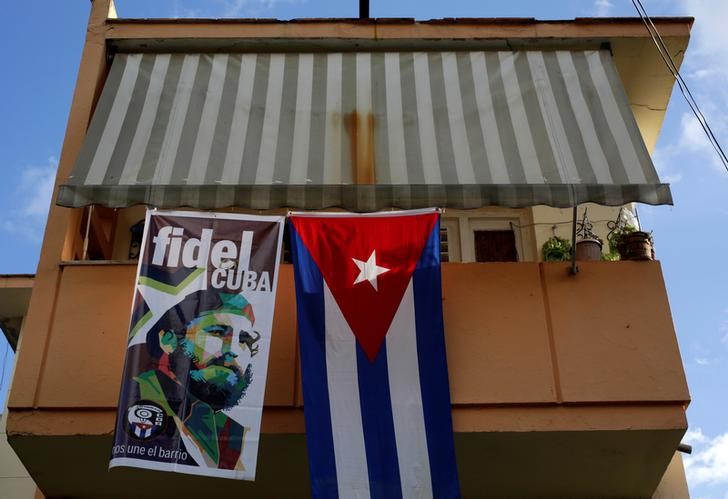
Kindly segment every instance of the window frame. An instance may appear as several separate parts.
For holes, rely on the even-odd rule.
[[[518,209],[486,208],[472,211],[456,210],[447,210],[442,214],[441,225],[448,230],[448,256],[450,262],[475,263],[475,240],[474,231],[479,230],[512,230],[514,234],[518,262],[536,261],[536,257],[531,248],[535,244],[532,230],[524,230],[530,223],[530,209]]]

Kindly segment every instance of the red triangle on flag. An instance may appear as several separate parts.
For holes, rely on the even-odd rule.
[[[438,214],[434,212],[405,215],[361,216],[339,216],[295,215],[291,217],[291,223],[319,268],[343,315],[370,361],[375,359],[419,260],[426,242],[436,223]]]

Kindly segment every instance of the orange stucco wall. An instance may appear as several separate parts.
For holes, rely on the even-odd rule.
[[[452,401],[456,409],[456,431],[468,431],[483,427],[482,408],[495,408],[485,420],[498,427],[498,413],[504,421],[529,415],[528,429],[552,429],[557,426],[575,430],[589,428],[611,406],[630,404],[651,415],[662,404],[682,406],[689,398],[658,262],[583,262],[578,275],[569,277],[566,264],[531,263],[443,264],[443,298]],[[63,265],[59,285],[48,301],[54,312],[50,329],[30,333],[43,336],[44,351],[20,351],[16,376],[20,380],[32,379],[36,356],[44,359],[36,383],[15,384],[9,409],[35,412],[72,411],[100,432],[110,431],[121,377],[135,270],[134,265]],[[291,265],[281,266],[266,394],[266,431],[302,431],[300,381],[298,370],[294,291]],[[574,409],[587,414],[584,403],[594,407],[586,419],[572,418],[557,423],[537,412],[575,405]],[[48,422],[40,433],[64,431],[65,424]],[[35,431],[10,418],[9,431]],[[679,418],[668,424],[684,425]]]
[[[444,306],[448,353],[456,429],[581,429],[591,425],[685,427],[683,408],[689,397],[658,263],[599,262],[582,264],[579,275],[569,278],[565,265],[529,263],[509,264],[443,264]],[[122,365],[135,268],[131,265],[63,265],[80,239],[80,211],[53,206],[50,211],[32,297],[19,349],[18,364],[10,399],[9,433],[63,434],[80,429],[91,434],[111,431]],[[55,185],[65,181],[75,161],[107,70],[106,44],[109,39],[176,36],[187,38],[233,36],[301,36],[338,38],[353,31],[373,38],[418,36],[442,32],[451,36],[488,36],[535,37],[551,34],[575,38],[600,34],[617,39],[645,36],[639,23],[543,23],[527,20],[507,26],[485,22],[449,26],[391,23],[322,22],[291,24],[195,23],[107,21],[111,0],[94,0]],[[282,267],[264,413],[264,431],[302,431],[300,380],[296,351],[294,294],[290,267]],[[673,36],[686,39],[691,23],[683,19],[663,23]]]

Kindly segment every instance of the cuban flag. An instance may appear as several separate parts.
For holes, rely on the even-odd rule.
[[[452,498],[460,496],[453,441],[450,399],[443,329],[439,242],[439,215],[434,209],[361,215],[299,213],[290,216],[291,237],[294,266],[308,452],[313,496],[317,498]]]

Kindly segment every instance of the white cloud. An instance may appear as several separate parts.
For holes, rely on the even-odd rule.
[[[691,153],[706,161],[713,167],[715,171],[721,174],[725,174],[725,167],[719,157],[698,120],[692,113],[686,112],[681,116],[679,147],[686,151]],[[713,107],[712,102],[704,98],[701,106],[709,124],[713,132],[718,139],[723,149],[726,150],[726,140],[720,137],[728,138],[728,121],[719,113],[711,113],[706,110]],[[728,84],[728,78],[725,83]],[[728,99],[725,104],[728,105]]]
[[[720,2],[713,0],[652,0],[647,2],[647,12],[653,14],[653,10],[663,15],[667,13],[694,16],[695,20],[687,53],[680,71],[723,149],[728,151],[728,117],[724,116],[724,111],[728,106],[728,66],[724,62],[728,57],[728,32],[725,28],[723,20],[728,18],[728,2]],[[661,179],[672,184],[682,181],[686,163],[693,165],[703,172],[705,165],[712,167],[707,170],[726,180],[726,170],[696,117],[689,111],[685,111],[680,118],[679,133],[677,140],[665,142],[653,153],[653,159]],[[608,8],[598,0],[593,4],[595,8]],[[676,86],[675,99],[683,100]],[[673,53],[672,57],[679,57],[681,53]]]
[[[725,28],[725,20],[728,16],[728,2],[711,0],[679,0],[679,4],[686,13],[696,18],[691,35],[691,43],[689,51],[698,56],[713,59],[717,56],[725,58],[728,54],[728,32]],[[720,65],[712,69],[728,74],[728,68]]]
[[[33,167],[23,170],[20,187],[20,191],[24,194],[25,201],[22,207],[22,213],[27,216],[37,218],[46,216],[50,205],[51,196],[53,191],[57,162],[55,159],[51,158],[48,166],[40,167]]]
[[[682,174],[674,170],[675,163],[671,161],[677,150],[674,146],[670,145],[670,146],[659,147],[653,152],[652,157],[660,179],[665,183],[674,184],[679,183],[682,179]]]
[[[695,445],[704,443],[708,439],[703,433],[701,428],[697,428],[695,429],[688,429],[688,430],[683,437],[682,441],[690,445]]]
[[[240,10],[242,13],[255,14],[275,8],[278,4],[301,4],[306,2],[306,0],[227,0],[235,3],[236,4],[242,4]]]
[[[231,0],[227,2],[225,13],[225,17],[240,17],[249,12],[251,7],[250,3],[257,3],[262,6],[268,3],[274,3],[274,0],[269,0],[267,3],[266,0],[260,0],[256,2],[252,2],[249,0]]]
[[[693,114],[687,112],[682,115],[680,127],[681,131],[680,146],[694,152],[703,150],[710,146],[706,140],[704,133],[700,124]]]
[[[200,2],[192,2],[189,0],[175,0],[172,15],[173,18],[244,18],[265,16],[265,12],[270,10],[281,4],[286,3],[291,4],[302,3],[306,0],[208,0],[204,3],[204,7],[200,7]]]
[[[717,154],[708,139],[701,125],[695,116],[691,112],[686,112],[681,116],[680,131],[680,138],[678,144],[679,148],[701,158],[706,160],[718,172],[724,168]],[[709,120],[708,122],[715,133],[720,130],[725,128],[722,121],[718,120]]]
[[[611,0],[595,0],[594,4],[594,8],[595,16],[600,17],[609,16],[612,11],[614,6]]]
[[[180,4],[180,0],[175,0],[173,8],[172,18],[194,18],[205,17],[196,9],[186,7]]]
[[[694,454],[684,457],[684,462],[687,479],[691,486],[724,484],[728,482],[728,433],[724,433],[712,439],[705,436],[699,428],[686,433],[683,441],[695,445]]]
[[[6,211],[0,227],[3,231],[21,235],[33,241],[39,241],[42,235],[43,230],[51,200],[57,166],[57,158],[48,158],[48,165],[27,167],[21,171],[17,184],[11,197],[13,209]]]
[[[720,2],[713,0],[675,0],[675,4],[684,14],[696,17],[691,34],[691,40],[681,73],[690,88],[715,135],[725,150],[728,140],[728,119],[724,117],[724,110],[728,105],[728,67],[724,62],[728,57],[728,31],[723,20],[728,19],[728,2]],[[722,176],[726,175],[725,169],[697,119],[690,113],[685,113],[681,120],[681,135],[678,145],[696,156],[697,162],[703,161],[714,167],[715,171]]]
[[[728,346],[728,310],[724,309],[722,312],[722,317],[718,327],[719,332],[722,336],[721,340],[724,345]]]
[[[709,359],[701,357],[697,357],[696,359],[695,357],[695,363],[701,366],[706,366],[710,364],[710,363]]]
[[[270,8],[274,6],[277,0],[230,0],[225,2],[226,3],[224,17],[242,17],[259,8]]]
[[[206,2],[204,10],[198,7],[192,8],[183,5],[187,2],[180,2],[179,0],[175,2],[174,17],[202,17],[243,18],[265,16],[266,12],[276,7],[277,5],[286,3],[291,4],[303,3],[306,0],[214,0]]]
[[[716,68],[699,68],[690,70],[682,76],[692,79],[690,80],[705,80],[710,81],[711,78],[719,77],[721,74],[720,70]]]

